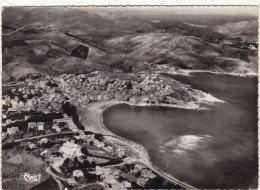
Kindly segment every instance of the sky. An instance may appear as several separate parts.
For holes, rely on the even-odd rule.
[[[182,6],[174,7],[160,7],[155,7],[105,7],[107,8],[102,7],[98,7],[78,8],[81,9],[96,12],[116,12],[139,13],[149,13],[153,14],[157,13],[178,14],[195,14],[226,15],[236,15],[243,16],[241,15],[250,16],[257,16],[259,12],[257,6],[236,6],[238,7],[230,6],[224,6],[226,7],[215,6],[207,7],[203,6],[197,7],[185,6],[187,7]]]

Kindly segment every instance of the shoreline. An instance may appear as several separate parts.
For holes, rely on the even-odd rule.
[[[88,126],[97,133],[102,132],[104,132],[109,135],[108,131],[106,131],[102,128],[100,128],[96,129],[95,125],[99,123],[100,119],[98,115],[102,115],[103,111],[107,108],[114,105],[121,104],[126,104],[131,106],[152,107],[156,107],[175,108],[180,109],[201,110],[209,110],[209,108],[205,107],[203,107],[199,104],[204,103],[208,105],[211,105],[215,103],[221,103],[225,102],[216,98],[211,100],[206,98],[202,99],[197,102],[193,102],[185,103],[177,105],[171,104],[157,104],[143,103],[139,103],[135,104],[130,102],[125,101],[113,100],[103,101],[91,103],[89,104],[85,107],[79,109],[79,115],[81,116],[81,120],[82,124]],[[90,117],[86,117],[87,114]],[[94,114],[92,113],[96,113],[96,115]]]
[[[84,113],[84,117],[82,120],[82,124],[85,125],[85,130],[91,131],[96,133],[100,133],[105,136],[105,139],[111,141],[109,142],[117,143],[121,144],[124,148],[130,150],[133,154],[135,156],[126,157],[132,162],[137,161],[145,165],[153,171],[164,178],[173,183],[181,186],[188,189],[196,189],[196,188],[192,186],[180,181],[172,176],[164,172],[157,167],[152,165],[154,164],[150,161],[150,158],[147,151],[145,147],[139,144],[124,138],[115,134],[108,129],[106,127],[103,122],[103,114],[105,110],[114,105],[128,103],[123,101],[112,100],[112,101],[99,102],[90,104],[87,108],[85,115]],[[140,105],[143,106],[148,106],[146,105]]]
[[[181,69],[177,71],[160,72],[157,73],[166,74],[181,75],[188,76],[192,76],[189,74],[194,73],[208,73],[220,75],[226,75],[240,77],[258,77],[258,73],[254,73],[242,74],[236,73],[220,72],[216,71],[200,70],[185,70]]]

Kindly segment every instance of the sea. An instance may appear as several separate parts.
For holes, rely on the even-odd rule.
[[[126,104],[115,105],[106,109],[104,113],[104,124],[109,130],[115,134],[140,144],[144,146],[147,150],[153,165],[161,170],[182,181],[197,188],[248,188],[252,182],[257,177],[258,171],[258,160],[257,147],[258,143],[257,118],[257,89],[258,77],[242,77],[222,74],[202,73],[193,73],[189,76],[179,75],[164,75],[164,77],[169,77],[190,85],[192,88],[204,91],[219,99],[224,101],[224,103],[215,103],[214,105],[208,106],[208,110],[200,110],[176,108],[131,106]]]

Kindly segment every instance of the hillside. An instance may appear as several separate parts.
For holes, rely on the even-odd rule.
[[[257,60],[253,60],[254,55],[248,55],[245,50],[243,56],[245,57],[231,56],[235,52],[228,51],[227,46],[224,50],[221,44],[217,44],[205,41],[200,38],[191,36],[178,36],[167,33],[144,33],[146,34],[132,35],[115,38],[106,41],[105,45],[108,47],[114,47],[113,51],[123,53],[126,58],[134,60],[137,62],[145,62],[159,64],[167,64],[173,66],[183,65],[189,68],[193,69],[221,71],[232,72],[238,72],[244,67],[251,72],[257,72]],[[238,54],[240,54],[243,50],[236,49]],[[248,68],[245,67],[247,63],[244,59],[248,59]]]
[[[258,29],[258,21],[256,20],[248,20],[250,21],[232,22],[226,23],[222,25],[218,25],[214,27],[213,28],[214,31],[227,35],[231,37],[239,37],[243,39],[248,41],[248,42],[252,40],[257,41]]]
[[[231,72],[241,69],[242,65],[246,67],[248,63],[250,72],[255,72],[257,67],[257,43],[248,43],[246,40],[252,41],[257,38],[257,25],[255,20],[228,23],[209,27],[202,25],[187,22],[167,21],[157,21],[140,19],[127,15],[114,13],[98,14],[71,8],[47,8],[43,7],[35,8],[31,7],[27,8],[10,7],[3,10],[3,63],[4,79],[8,80],[11,77],[18,79],[20,75],[37,72],[52,75],[66,73],[86,73],[98,70],[120,69],[124,72],[132,72],[132,70],[139,71],[147,69],[147,65],[142,62],[157,64],[164,64],[183,68],[209,70]],[[83,59],[71,56],[71,52],[80,45],[88,48],[87,58]],[[21,73],[16,72],[17,68],[21,69]],[[224,65],[222,60],[226,60]],[[231,59],[234,61],[227,61]]]
[[[234,34],[246,34],[257,35],[258,31],[258,21],[256,20],[251,20],[249,21],[233,22],[226,23],[222,25],[218,25],[213,28],[216,31],[220,33],[231,35]]]
[[[107,47],[113,46],[116,52],[121,52],[125,54],[127,58],[132,58],[138,61],[141,61],[155,63],[165,62],[173,65],[179,62],[189,62],[192,64],[197,64],[198,68],[200,64],[199,58],[201,57],[201,54],[206,55],[211,53],[216,55],[220,54],[217,51],[221,52],[221,50],[217,48],[213,47],[208,51],[208,50],[196,48],[197,47],[201,47],[205,44],[200,42],[194,37],[180,36],[174,36],[170,34],[160,33],[148,33],[144,34],[127,36],[111,39],[105,43]]]

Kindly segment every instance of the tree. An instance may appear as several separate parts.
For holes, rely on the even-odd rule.
[[[89,168],[91,166],[88,160],[84,160],[82,166],[84,168]]]
[[[156,176],[158,177],[153,178],[155,179],[150,179],[146,185],[145,188],[149,188],[147,189],[154,188],[163,188],[163,184],[164,182],[163,178]]]
[[[94,135],[95,139],[97,139],[98,141],[102,141],[103,139],[103,135],[101,134],[96,134]]]
[[[79,161],[77,155],[74,159],[74,165],[77,169],[78,167],[80,162]]]
[[[95,174],[92,174],[85,170],[83,170],[84,175],[85,177],[88,181],[89,182],[94,182],[98,180],[100,180],[100,176]]]
[[[68,159],[67,157],[64,161],[63,166],[68,166],[68,165],[70,161],[69,157]]]
[[[132,89],[132,85],[131,81],[127,81],[126,83],[127,87],[128,90]]]
[[[42,147],[46,148],[50,148],[54,146],[54,143],[49,141],[46,143],[42,143]]]
[[[77,114],[78,113],[74,113],[72,117],[73,122],[76,124],[79,122],[79,118]]]
[[[96,167],[96,163],[97,162],[93,161],[92,160],[91,165],[94,169]]]
[[[58,84],[57,83],[53,83],[49,81],[47,82],[47,86],[54,87],[58,87]]]
[[[63,153],[58,152],[54,152],[52,155],[59,157],[60,156],[61,158],[62,154]],[[65,162],[65,161],[64,160],[64,162]]]
[[[59,125],[59,127],[63,128],[66,124],[66,122],[61,122],[57,125]]]
[[[82,124],[78,124],[77,127],[82,130],[86,129],[85,128]]]
[[[8,108],[8,106],[7,105],[3,105],[2,108],[3,110],[7,110]]]
[[[89,49],[87,46],[80,45],[74,49],[71,53],[71,56],[77,57],[82,59],[86,59],[88,55]]]
[[[52,83],[53,88],[54,87],[58,87],[58,84],[56,83]]]
[[[82,147],[81,150],[81,152],[85,155],[87,155],[89,153],[86,147]]]
[[[69,102],[64,103],[66,104],[62,104],[62,108],[63,112],[69,115],[70,116],[74,115],[76,112],[76,107],[72,105],[71,106]]]

